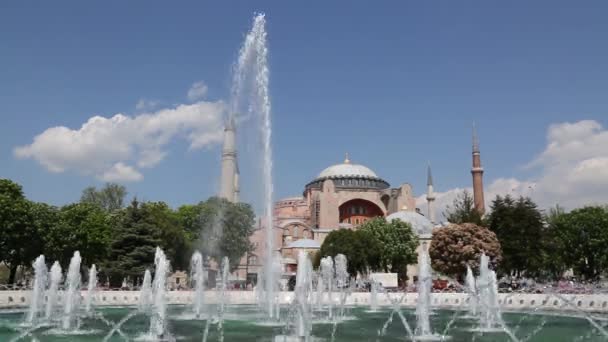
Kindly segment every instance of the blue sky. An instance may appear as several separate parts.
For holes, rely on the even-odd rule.
[[[83,187],[104,183],[94,174],[83,170],[98,157],[92,154],[62,170],[51,172],[34,157],[18,157],[15,148],[28,145],[47,129],[61,125],[76,131],[95,114],[108,118],[118,113],[133,117],[194,102],[186,95],[194,82],[203,81],[207,91],[196,100],[215,104],[228,99],[232,65],[255,10],[267,13],[273,111],[276,198],[300,194],[304,185],[326,166],[342,161],[348,151],[353,161],[367,165],[393,185],[409,181],[418,195],[424,192],[427,161],[432,163],[436,190],[445,193],[470,185],[471,124],[477,122],[487,185],[492,193],[510,190],[523,193],[538,185],[537,199],[547,205],[558,202],[576,206],[587,201],[608,201],[607,153],[603,151],[608,121],[608,47],[606,43],[608,3],[603,1],[571,2],[562,1],[464,2],[275,1],[207,2],[106,1],[94,3],[60,1],[34,3],[0,3],[0,176],[20,182],[31,199],[60,205],[77,200]],[[205,199],[217,191],[220,145],[212,143],[194,148],[185,136],[176,133],[163,148],[164,158],[153,166],[139,169],[141,180],[125,182],[131,194],[149,200],[164,200],[175,206]],[[245,175],[242,199],[254,201],[255,177]],[[594,189],[597,194],[577,193],[579,189]],[[135,108],[142,99],[148,108]]]

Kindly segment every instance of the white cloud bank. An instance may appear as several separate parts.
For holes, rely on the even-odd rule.
[[[101,180],[119,182],[141,181],[143,177],[139,169],[156,166],[167,154],[165,148],[173,139],[182,138],[188,141],[191,149],[203,148],[220,142],[222,138],[222,118],[226,108],[223,102],[208,102],[200,102],[133,116],[117,114],[109,118],[101,116],[93,116],[78,129],[72,129],[62,126],[49,128],[34,138],[32,144],[16,147],[14,151],[15,156],[24,159],[34,159],[51,172],[59,173],[67,171],[74,171],[88,175],[92,175]]]
[[[538,168],[540,172],[537,178],[526,180],[520,180],[513,178],[500,178],[496,179],[485,186],[485,198],[487,208],[496,195],[531,196],[543,209],[558,204],[570,208],[580,207],[589,204],[603,204],[608,202],[608,130],[595,120],[584,120],[572,123],[560,123],[550,125],[547,132],[547,144],[543,152],[531,161],[526,168]],[[436,194],[437,213],[442,213],[447,205],[452,203],[454,199],[465,188],[457,188]],[[426,211],[426,203],[425,194],[416,199],[418,207]],[[472,192],[472,188],[468,187],[467,191]]]

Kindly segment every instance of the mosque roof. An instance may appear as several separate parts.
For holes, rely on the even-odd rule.
[[[315,249],[319,249],[320,245],[317,241],[309,239],[300,239],[290,243],[287,247],[288,248],[300,248]]]
[[[381,189],[386,189],[391,185],[382,179],[372,170],[364,165],[352,163],[347,154],[343,163],[333,165],[328,167],[321,171],[315,179],[307,184],[305,188],[308,189],[312,187],[319,188],[325,180],[329,179],[333,180],[336,187],[349,188]]]
[[[343,163],[339,164],[333,165],[323,170],[318,176],[318,178],[341,177],[363,177],[378,178],[375,172],[363,165],[357,164]]]
[[[317,178],[347,177],[360,177],[379,178],[375,172],[369,168],[363,165],[359,164],[355,164],[350,161],[348,154],[347,154],[343,163],[333,165],[325,169],[319,174]]]
[[[397,219],[402,221],[411,225],[413,230],[417,233],[418,236],[427,235],[431,235],[433,230],[434,226],[426,217],[418,213],[411,211],[402,210],[391,214],[386,217],[386,220],[390,222],[391,221]]]

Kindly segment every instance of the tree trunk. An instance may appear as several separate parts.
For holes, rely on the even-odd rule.
[[[11,264],[9,268],[9,273],[8,284],[13,284],[15,283],[15,279],[18,266],[15,264]]]

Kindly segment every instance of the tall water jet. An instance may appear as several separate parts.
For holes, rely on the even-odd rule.
[[[271,143],[272,126],[271,121],[271,105],[269,93],[269,78],[267,38],[265,27],[266,20],[263,12],[254,16],[252,28],[246,36],[243,44],[240,49],[238,59],[233,72],[232,101],[231,116],[240,111],[241,106],[248,116],[255,117],[259,120],[263,148],[261,153],[263,174],[264,211],[263,222],[265,226],[265,251],[263,276],[266,278],[262,282],[266,293],[263,297],[265,301],[264,305],[269,317],[274,318],[279,316],[274,302],[276,287],[273,280],[275,251],[273,228],[274,221],[273,214],[272,152]]]
[[[317,308],[319,311],[322,310],[323,302],[324,286],[323,277],[321,271],[322,270],[319,270],[316,275],[317,281],[316,287],[317,293]]]
[[[467,265],[467,271],[465,281],[466,290],[469,295],[469,314],[474,318],[477,314],[477,306],[478,308],[477,299],[478,301],[475,279],[473,272],[469,265]]]
[[[322,281],[326,288],[328,296],[328,315],[330,319],[333,318],[333,301],[332,294],[333,290],[334,274],[334,264],[333,260],[331,256],[323,257],[320,264],[321,274],[323,281]]]
[[[87,289],[87,293],[85,299],[85,311],[90,314],[92,307],[92,303],[96,289],[97,285],[97,274],[96,265],[94,264],[93,263],[89,271],[89,276]]]
[[[337,254],[334,259],[336,280],[337,285],[339,289],[340,296],[339,301],[339,309],[340,319],[342,319],[344,315],[344,307],[346,299],[346,290],[349,285],[349,276],[347,268],[348,267],[347,260],[346,256],[342,254]]]
[[[152,278],[150,270],[146,269],[144,275],[142,285],[139,294],[139,298],[138,307],[142,312],[148,309],[152,303]]]
[[[219,338],[220,342],[223,342],[224,338],[224,334],[223,325],[224,321],[225,307],[227,300],[227,290],[229,271],[229,257],[223,257],[222,260],[220,277],[221,275],[220,292],[220,299],[218,309],[218,324]]]
[[[378,310],[378,285],[374,279],[372,279],[370,285],[370,310],[374,312]]]
[[[203,311],[204,307],[204,298],[205,276],[204,270],[203,259],[201,252],[196,251],[193,255],[191,261],[191,279],[194,284],[194,295],[193,310],[197,318],[199,318]]]
[[[307,253],[303,251],[300,251],[298,257],[298,266],[296,276],[295,298],[296,310],[296,320],[295,324],[296,328],[296,335],[300,340],[308,341],[312,330],[312,308],[310,300],[312,293],[312,263]]]
[[[221,262],[220,279],[221,279],[220,286],[220,292],[219,313],[222,318],[225,311],[225,307],[227,299],[227,295],[226,291],[227,291],[229,271],[229,257],[223,257]]]
[[[170,266],[164,252],[157,246],[155,254],[155,273],[152,285],[152,296],[153,300],[152,307],[153,311],[150,322],[150,335],[154,338],[161,338],[165,336],[166,326],[166,281]]]
[[[45,317],[48,321],[52,317],[57,303],[57,295],[58,291],[62,278],[62,269],[58,261],[55,261],[51,268],[50,272],[49,287],[47,293],[47,300],[45,313]]]
[[[489,265],[489,258],[485,253],[481,255],[480,262],[480,274],[477,280],[477,286],[479,293],[479,321],[480,329],[490,331],[498,328],[503,325],[498,300],[498,293],[496,275],[494,271],[490,270]]]
[[[80,296],[81,276],[80,271],[81,257],[79,251],[75,251],[69,265],[66,281],[66,288],[64,296],[64,313],[62,327],[65,330],[70,330],[76,328],[79,320],[77,314],[80,303]]]
[[[44,309],[44,293],[47,282],[47,269],[44,255],[40,255],[33,263],[34,275],[34,280],[31,294],[30,305],[26,319],[26,322],[30,324],[36,323],[40,315]]]
[[[431,301],[432,279],[432,273],[430,263],[430,257],[426,248],[422,248],[418,256],[418,265],[419,269],[418,280],[418,298],[416,306],[416,313],[417,321],[416,328],[414,332],[415,340],[434,340],[436,336],[438,340],[440,337],[433,334],[430,324],[430,309]]]

